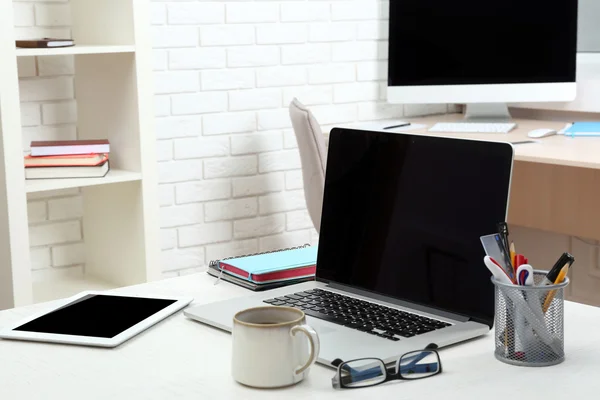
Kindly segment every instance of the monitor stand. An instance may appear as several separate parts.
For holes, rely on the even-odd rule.
[[[511,122],[510,112],[506,103],[475,103],[471,104],[467,104],[464,118],[464,122],[482,122],[486,123],[503,122]]]

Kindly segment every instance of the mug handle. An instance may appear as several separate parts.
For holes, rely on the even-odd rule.
[[[305,324],[303,325],[299,325],[292,327],[290,332],[293,337],[296,333],[300,331],[306,335],[310,343],[310,353],[309,358],[306,364],[295,371],[295,374],[299,374],[303,372],[316,362],[318,355],[320,351],[320,342],[317,333],[311,326]]]

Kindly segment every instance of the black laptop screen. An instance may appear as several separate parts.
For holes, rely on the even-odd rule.
[[[491,326],[493,318],[493,290],[489,272],[483,264],[484,254],[479,237],[494,232],[497,223],[506,219],[513,151],[509,144],[341,129],[333,129],[330,136],[317,265],[318,280],[330,281],[430,307],[465,315]]]

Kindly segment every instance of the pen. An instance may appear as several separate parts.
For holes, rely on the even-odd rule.
[[[384,127],[383,129],[388,130],[386,129],[391,129],[403,127],[409,126],[412,124],[410,123],[404,123],[402,124],[396,125]]]
[[[498,248],[503,259],[504,267],[506,274],[511,280],[513,284],[516,282],[515,279],[514,269],[511,262],[509,253],[504,245],[500,234],[497,235]]]
[[[558,284],[564,281],[569,269],[569,263],[565,264],[563,268],[561,269],[559,274],[554,282],[554,284]],[[552,290],[547,296],[544,302],[543,308],[543,312],[546,313],[556,293],[556,290]]]
[[[502,222],[497,224],[498,232],[500,238],[500,242],[507,269],[507,272],[514,284],[516,282],[514,278],[515,273],[515,269],[511,260],[508,239],[509,232],[508,231],[508,226],[506,222]]]

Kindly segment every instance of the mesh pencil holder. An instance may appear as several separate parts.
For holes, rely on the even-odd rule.
[[[534,271],[534,286],[521,286],[502,283],[497,281],[492,277],[492,281],[495,286],[495,357],[502,362],[514,365],[536,367],[555,365],[564,361],[564,289],[569,283],[568,277],[560,284],[544,286],[537,286],[546,275],[546,271]]]

